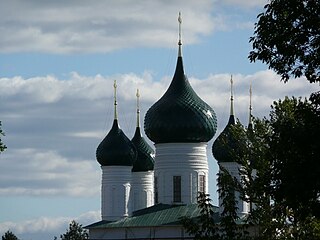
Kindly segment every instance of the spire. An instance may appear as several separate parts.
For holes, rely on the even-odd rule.
[[[140,95],[139,90],[138,88],[136,93],[137,101],[137,120],[136,127],[140,127],[140,105],[139,101]]]
[[[176,67],[173,78],[168,88],[163,96],[154,104],[149,109],[145,115],[144,128],[145,132],[149,139],[155,143],[163,143],[202,142],[207,142],[214,136],[217,126],[216,116],[213,109],[199,97],[193,89],[184,73],[183,62],[181,54],[181,13],[179,13],[178,21],[179,23],[179,51],[177,59]]]
[[[117,90],[116,92],[117,87],[116,80],[114,80],[114,86],[113,84],[114,90],[114,120],[117,120],[118,119],[117,112]]]
[[[154,166],[154,158],[153,160],[154,152],[153,150],[144,139],[141,134],[140,129],[140,95],[139,90],[138,88],[136,92],[137,102],[137,116],[136,129],[133,137],[131,141],[134,145],[137,151],[137,159],[133,164],[132,172],[142,172],[146,171],[153,170]]]
[[[230,101],[231,99],[230,111],[230,115],[234,116],[234,106],[233,99],[234,101],[233,92],[233,83],[232,74],[231,77],[230,81],[231,85],[231,94]]]
[[[181,38],[181,22],[182,24],[181,12],[179,12],[178,20],[179,24],[179,39],[178,44],[179,48],[178,53],[178,57],[181,57],[182,56],[181,45],[182,45]]]
[[[252,128],[252,85],[250,82],[249,95],[250,93],[249,104],[249,119],[248,128]]]

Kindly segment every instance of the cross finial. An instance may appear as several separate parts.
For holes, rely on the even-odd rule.
[[[182,56],[181,49],[182,42],[181,41],[181,22],[182,24],[181,12],[179,12],[178,20],[179,24],[179,39],[178,43],[179,47],[178,56],[180,57]]]
[[[233,100],[233,79],[231,74],[230,84],[231,82],[231,100]]]
[[[250,111],[252,108],[252,84],[250,83],[249,91],[250,97]]]
[[[114,80],[114,85],[113,83],[114,91],[114,119],[117,119],[117,90],[116,92],[117,88],[116,80]]]
[[[231,97],[230,98],[231,102],[230,111],[230,115],[234,115],[234,111],[233,100],[234,100],[233,93],[233,79],[231,74],[230,84],[231,82],[231,90],[230,88],[231,93]]]
[[[252,124],[252,85],[250,82],[249,95],[250,95],[249,102],[249,125]]]
[[[178,20],[179,24],[179,40],[178,45],[182,45],[181,40],[181,25],[182,23],[181,12],[179,12]]]
[[[139,90],[138,88],[136,93],[137,101],[137,125],[135,126],[139,127],[140,125],[140,104],[139,100],[140,96]]]

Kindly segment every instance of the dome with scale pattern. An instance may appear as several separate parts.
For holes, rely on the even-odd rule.
[[[192,142],[208,142],[215,134],[217,127],[216,115],[213,109],[198,96],[191,86],[184,73],[182,56],[179,54],[175,72],[173,79],[169,87],[165,93],[147,112],[145,117],[144,126],[145,132],[149,139],[155,143]],[[179,45],[179,52],[181,52]]]
[[[96,158],[99,163],[103,166],[132,166],[137,156],[137,152],[133,144],[123,132],[119,127],[117,119],[114,119],[113,125],[111,129],[107,135],[102,141],[99,145],[96,151]]]
[[[137,127],[134,136],[131,141],[133,141],[132,142],[136,148],[137,152],[137,158],[133,165],[132,171],[134,172],[151,171],[154,169],[154,151],[142,136],[140,131],[140,127]]]

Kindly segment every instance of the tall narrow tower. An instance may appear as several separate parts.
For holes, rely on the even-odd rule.
[[[129,215],[130,213],[130,203],[129,199],[131,186],[131,170],[137,154],[134,146],[130,140],[126,136],[120,128],[118,123],[116,90],[117,86],[115,80],[114,85],[114,119],[112,127],[109,132],[99,145],[96,151],[96,157],[101,166],[102,172],[101,204],[101,210],[102,220],[106,220],[111,221],[118,220]]]
[[[238,180],[238,182],[241,182],[241,176],[239,171],[242,166],[236,162],[235,156],[240,154],[241,148],[238,144],[239,142],[232,133],[231,127],[236,124],[235,119],[234,109],[233,82],[231,75],[231,86],[230,93],[231,91],[230,104],[230,114],[228,122],[226,126],[222,132],[217,138],[214,142],[212,148],[212,152],[214,157],[218,162],[221,171],[222,168],[227,170],[230,175]],[[248,203],[240,199],[240,193],[235,191],[235,196],[237,204],[237,213],[239,217],[240,217],[248,213],[249,207]],[[223,200],[221,196],[219,196],[219,204],[220,214],[223,210],[222,204]]]
[[[132,181],[131,183],[132,187],[130,196],[132,207],[132,211],[134,211],[154,205],[154,151],[145,140],[142,136],[140,130],[140,107],[139,100],[140,96],[138,89],[136,94],[137,100],[137,119],[136,128],[134,136],[131,140],[135,147],[137,151],[137,160],[133,163],[132,174]]]
[[[206,151],[207,143],[215,134],[217,125],[215,111],[199,97],[192,88],[184,73],[182,56],[181,27],[182,20],[179,12],[179,28],[178,57],[175,72],[171,83],[169,87],[162,97],[147,111],[144,124],[146,134],[155,144],[156,149],[154,175],[155,175],[155,203],[174,204],[185,204],[196,203],[198,192],[208,192],[208,163]]]

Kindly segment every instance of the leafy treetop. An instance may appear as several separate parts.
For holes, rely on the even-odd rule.
[[[272,0],[264,6],[265,12],[258,14],[258,21],[255,25],[254,35],[249,40],[252,44],[253,49],[249,54],[249,58],[251,62],[259,60],[265,63],[278,74],[281,75],[282,80],[287,82],[291,76],[295,78],[305,76],[309,82],[320,82],[320,33],[319,29],[320,23],[320,1],[316,0]]]
[[[1,126],[2,125],[0,120],[0,152],[3,152],[6,148],[6,147],[3,143],[1,139],[1,136],[4,136],[4,132],[2,131]]]
[[[19,240],[15,235],[14,233],[9,230],[6,232],[5,233],[2,237],[2,240]]]

